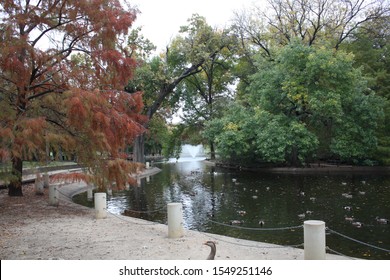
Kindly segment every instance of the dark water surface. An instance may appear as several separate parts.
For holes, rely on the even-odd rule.
[[[269,174],[227,170],[210,166],[201,161],[157,164],[156,166],[162,169],[160,173],[149,178],[142,179],[139,187],[132,187],[127,191],[114,192],[108,199],[108,211],[118,214],[126,213],[128,215],[166,224],[166,205],[170,202],[182,202],[185,228],[264,242],[293,246],[303,244],[303,228],[288,228],[302,225],[304,220],[324,220],[328,229],[326,239],[327,246],[332,250],[349,256],[368,259],[390,259],[390,253],[374,247],[390,250],[390,224],[380,224],[375,217],[390,219],[390,176],[349,174],[333,176],[327,175],[309,175]],[[87,205],[85,193],[74,198],[76,202]],[[235,226],[247,228],[258,228],[262,230],[242,229],[230,226],[231,221],[241,221]],[[341,235],[372,245],[368,246],[342,236]],[[353,223],[347,218],[354,218]]]

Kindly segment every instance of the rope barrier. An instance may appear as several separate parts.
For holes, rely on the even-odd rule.
[[[57,188],[57,192],[61,195],[68,199],[72,200],[72,198],[68,198],[70,197],[66,194],[65,194],[62,192],[60,190],[62,186],[61,184],[59,188]]]
[[[286,227],[274,228],[257,228],[243,227],[232,225],[230,225],[223,223],[211,220],[208,220],[209,222],[220,225],[233,228],[240,229],[248,230],[263,231],[272,231],[283,230],[287,230],[303,228],[303,225]]]
[[[133,210],[129,209],[131,210],[126,209],[126,211],[134,213],[144,214],[153,213],[159,212],[166,209],[166,207],[162,207],[160,208],[155,210],[147,211],[143,211]]]
[[[125,218],[124,216],[115,214],[109,211],[107,211],[108,213],[109,214],[114,217],[122,221],[138,225],[147,226],[157,225],[161,223],[150,221],[147,223],[138,223],[136,222]]]
[[[337,251],[332,249],[331,248],[327,246],[326,249],[331,252],[344,257],[352,259],[356,259],[355,258],[348,256]]]
[[[197,232],[202,234],[208,237],[209,238],[217,240],[220,242],[224,242],[230,244],[244,247],[248,247],[260,249],[271,249],[290,248],[294,248],[303,247],[303,242],[302,244],[292,245],[284,245],[264,246],[256,246],[245,244],[240,244],[242,243],[228,241],[221,238],[216,237],[215,235],[211,236],[211,235],[204,232],[198,231]],[[147,226],[160,224],[161,223],[154,222],[150,222],[146,224],[142,223],[137,223],[133,221],[132,221],[108,211],[109,214],[114,217],[117,218],[122,221],[132,223],[132,224],[143,225]],[[248,241],[255,242],[259,242],[250,240]]]
[[[386,249],[370,244],[358,240],[347,236],[343,234],[333,230],[329,228],[325,228],[330,232],[333,233],[350,240],[363,245],[370,247],[390,253],[390,250]]]

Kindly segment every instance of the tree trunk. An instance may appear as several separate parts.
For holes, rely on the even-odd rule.
[[[297,146],[294,145],[292,148],[291,159],[291,165],[294,167],[299,167],[300,165],[300,163],[298,157],[298,150]]]
[[[210,141],[210,154],[211,160],[215,160],[216,157],[215,152],[214,142],[212,141]]]
[[[12,175],[10,184],[8,186],[8,195],[11,196],[23,196],[22,187],[22,177],[23,163],[22,159],[18,158],[13,158],[12,161],[12,168],[11,175]]]
[[[145,163],[144,146],[145,134],[143,133],[136,137],[135,141],[134,139],[133,150],[133,162],[136,162]]]

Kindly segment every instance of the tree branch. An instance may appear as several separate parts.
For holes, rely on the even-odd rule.
[[[63,130],[73,137],[76,137],[77,135],[64,126],[58,122],[54,120],[47,118],[46,117],[46,121],[47,121],[55,125]]]

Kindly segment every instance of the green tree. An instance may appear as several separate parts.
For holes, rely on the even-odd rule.
[[[265,161],[275,163],[283,163],[287,162],[295,166],[300,165],[308,161],[316,150],[318,146],[318,139],[312,132],[307,129],[306,124],[293,119],[293,120],[282,114],[273,115],[266,111],[258,110],[255,115],[256,120],[258,125],[256,130],[255,149],[260,158]]]
[[[238,95],[246,94],[250,83],[249,77],[256,71],[255,62],[255,56],[260,54],[269,59],[273,60],[277,54],[278,48],[285,46],[296,40],[300,40],[304,45],[326,46],[337,49],[352,39],[357,29],[372,23],[381,22],[390,12],[388,1],[354,0],[350,1],[338,0],[295,0],[291,1],[283,0],[268,0],[268,5],[253,6],[248,10],[244,10],[235,13],[235,17],[232,27],[240,43],[239,62],[234,72],[240,79],[238,86]]]
[[[267,0],[268,4],[265,8],[255,6],[251,8],[251,11],[244,11],[240,13],[236,13],[235,28],[245,44],[249,43],[257,47],[271,57],[273,51],[272,48],[276,46],[284,46],[290,43],[297,38],[308,45],[316,44],[320,45],[326,42],[336,49],[346,40],[352,36],[355,30],[365,23],[375,21],[390,13],[388,1],[349,0],[351,1],[339,0]]]
[[[221,159],[231,162],[245,164],[254,164],[271,163],[282,164],[289,163],[295,165],[299,165],[307,161],[313,154],[318,146],[318,141],[316,136],[306,128],[305,124],[289,118],[281,114],[271,114],[270,112],[256,108],[252,108],[237,104],[233,104],[227,111],[224,117],[212,121],[207,123],[207,128],[205,132],[206,137],[214,138],[218,149],[218,153]]]
[[[183,92],[177,90],[178,85],[188,78],[202,71],[201,67],[208,61],[221,52],[225,45],[225,41],[218,41],[210,44],[208,36],[197,36],[197,30],[202,17],[195,15],[189,20],[189,24],[181,29],[181,34],[176,38],[172,42],[167,48],[165,53],[144,59],[140,59],[138,63],[140,66],[136,72],[134,78],[129,84],[127,89],[130,93],[141,89],[144,93],[144,102],[145,106],[144,113],[148,120],[144,126],[148,129],[148,123],[157,112],[163,115],[172,114],[177,107],[180,96]],[[144,162],[144,135],[140,135],[134,143],[134,161]],[[137,41],[134,37],[132,41]]]
[[[384,98],[385,103],[385,119],[378,132],[378,149],[376,155],[377,159],[384,164],[389,165],[390,163],[390,76],[390,64],[389,60],[390,54],[390,49],[388,45],[390,33],[390,27],[389,18],[388,16],[374,22],[366,23],[356,30],[352,39],[343,45],[343,49],[354,53],[355,57],[355,65],[362,68],[363,73],[368,79],[368,86],[380,96]]]
[[[245,95],[241,102],[246,105],[237,108],[237,114],[229,110],[224,117],[210,124],[208,128],[209,137],[215,137],[218,149],[226,157],[232,155],[246,157],[250,151],[263,161],[300,165],[316,157],[323,158],[336,157],[343,160],[358,160],[372,157],[377,145],[376,131],[383,116],[383,100],[367,87],[367,82],[360,69],[354,67],[353,55],[331,49],[310,47],[298,41],[281,48],[276,54],[274,61],[259,55],[257,63],[258,72],[252,76],[249,94]]]
[[[203,135],[208,139],[215,142],[218,154],[220,159],[232,162],[241,163],[247,163],[255,160],[255,146],[253,145],[255,140],[255,130],[257,126],[253,117],[253,110],[245,107],[236,102],[230,102],[223,117],[214,119],[206,122],[206,126]]]
[[[130,81],[126,88],[129,93],[135,93],[142,89],[143,94],[144,106],[143,114],[147,120],[144,124],[144,128],[148,130],[150,122],[156,114],[163,116],[171,115],[176,103],[178,99],[177,95],[174,95],[175,89],[182,80],[192,75],[198,71],[198,67],[203,63],[203,60],[195,62],[189,66],[177,65],[175,59],[175,53],[171,57],[171,53],[168,48],[166,53],[162,55],[138,61],[139,68],[135,71],[134,79]],[[133,160],[136,162],[144,162],[145,148],[145,133],[137,136],[133,144]]]
[[[199,68],[199,72],[184,80],[177,89],[180,94],[180,99],[183,106],[183,114],[182,119],[187,125],[202,130],[204,122],[220,116],[222,111],[225,107],[226,102],[232,97],[230,85],[231,86],[235,78],[232,74],[231,69],[233,65],[233,59],[234,55],[231,50],[234,48],[235,39],[234,41],[227,31],[215,29],[208,25],[204,17],[194,15],[189,26],[182,27],[181,32],[188,33],[185,40],[179,40],[178,43],[182,49],[189,49],[191,45],[195,45],[195,42],[201,41],[205,43],[199,45],[197,52],[204,52],[209,53],[216,49],[220,49],[220,51],[211,56],[209,56]],[[209,144],[211,155],[211,159],[215,159],[215,152],[213,140]]]
[[[163,116],[159,115],[155,115],[155,117],[151,119],[149,123],[148,130],[145,136],[145,148],[146,154],[153,155],[162,155],[166,149],[166,144],[169,140],[170,133],[168,125],[166,120]]]
[[[182,144],[182,136],[184,129],[185,131],[185,126],[182,124],[177,124],[179,125],[174,125],[170,127],[168,135],[166,140],[164,143],[163,152],[163,156],[164,154],[165,158],[173,157],[177,159],[180,157],[181,150]]]
[[[346,159],[358,158],[371,156],[376,147],[376,140],[375,133],[378,127],[378,123],[383,116],[382,100],[367,87],[367,82],[359,69],[353,67],[353,55],[323,47],[317,48],[304,46],[300,43],[292,43],[280,51],[275,62],[269,62],[269,69],[263,71],[263,62],[258,73],[253,76],[253,82],[251,86],[253,90],[251,97],[253,102],[261,101],[257,105],[274,114],[282,114],[293,120],[306,124],[309,130],[314,132],[318,139],[323,150],[319,150],[319,156],[329,156],[334,155]]]

